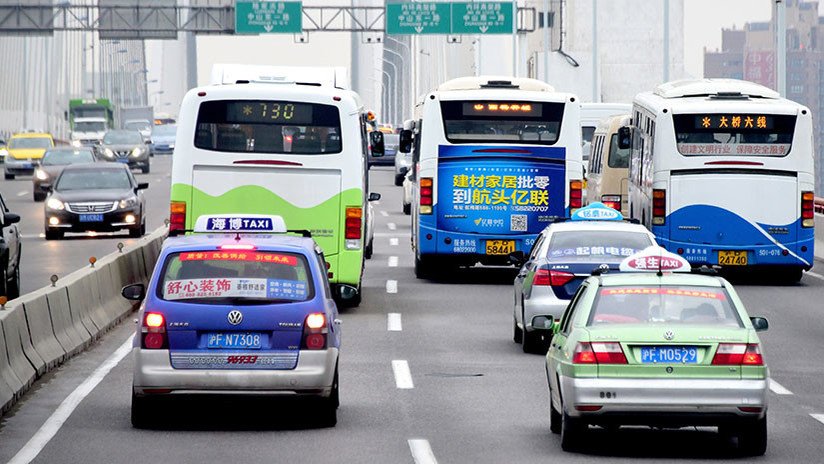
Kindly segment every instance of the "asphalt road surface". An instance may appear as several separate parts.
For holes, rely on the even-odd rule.
[[[336,428],[314,428],[306,409],[275,402],[245,401],[199,402],[168,408],[163,430],[132,430],[129,420],[132,357],[111,358],[131,335],[135,326],[129,319],[84,353],[41,381],[0,424],[0,462],[8,461],[25,446],[42,463],[117,462],[360,463],[509,463],[582,462],[635,463],[640,457],[650,462],[705,462],[737,459],[711,428],[675,430],[624,429],[614,432],[593,429],[585,453],[572,454],[561,451],[559,436],[549,433],[547,392],[542,356],[524,354],[511,338],[512,269],[473,269],[459,272],[447,282],[420,281],[414,277],[409,243],[410,219],[401,213],[401,189],[392,185],[391,169],[373,168],[371,189],[384,195],[376,206],[375,256],[367,264],[362,306],[342,313],[344,336],[340,363],[341,407]],[[763,462],[820,462],[824,453],[824,415],[824,374],[824,317],[820,314],[824,297],[824,278],[817,274],[794,286],[774,286],[764,282],[741,282],[738,288],[751,314],[767,316],[772,328],[761,337],[773,380],[769,411],[769,448]],[[24,272],[37,273],[31,268],[73,257],[59,268],[65,272],[99,246],[113,246],[114,240],[83,240],[51,244],[29,237]],[[160,224],[165,214],[168,179],[156,168],[149,198],[154,217],[149,226]],[[108,360],[112,370],[78,403],[78,397],[66,398]],[[70,415],[57,411],[57,421],[47,419],[64,403],[78,404]],[[39,233],[36,219],[25,222],[27,234]],[[27,444],[37,431],[52,440]],[[13,204],[22,207],[31,200],[12,196]],[[75,243],[88,249],[72,250]],[[40,207],[29,206],[34,216]]]

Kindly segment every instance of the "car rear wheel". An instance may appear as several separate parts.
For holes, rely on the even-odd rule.
[[[398,174],[396,174],[394,180],[395,187],[396,186],[401,186],[403,185],[404,175]]]
[[[15,175],[14,174],[4,173],[4,176],[5,180],[13,180],[15,179]]]
[[[56,231],[46,230],[45,233],[45,239],[48,240],[59,240],[63,238],[64,234],[62,231]]]
[[[6,282],[6,294],[8,301],[19,297],[20,293],[20,277],[19,262],[18,262],[14,272],[8,279]]]
[[[588,428],[587,424],[583,422],[579,419],[570,417],[564,410],[561,414],[560,436],[561,434],[561,446],[564,451],[576,451],[580,446],[586,433]]]
[[[370,240],[367,246],[365,247],[364,252],[364,258],[367,259],[371,259],[371,258],[373,254],[373,245],[374,239],[370,239]]]
[[[542,338],[541,333],[536,331],[531,332],[524,330],[523,333],[523,342],[522,347],[524,353],[541,354],[546,354],[547,348],[546,344]]]
[[[150,173],[150,166],[147,162],[147,164],[141,168],[141,170],[143,174],[147,174]]]
[[[767,419],[766,414],[763,418],[759,419],[753,423],[749,423],[741,426],[737,431],[739,453],[744,456],[760,456],[765,454],[767,447]]]
[[[523,333],[522,329],[518,326],[517,321],[513,316],[513,341],[516,343],[522,343],[523,339]]]
[[[550,389],[549,402],[549,415],[550,429],[551,433],[556,434],[560,434],[562,430],[562,418],[561,414],[555,408],[552,401],[552,392]]]
[[[46,194],[41,192],[35,192],[37,191],[33,192],[33,200],[36,202],[41,202],[45,200],[46,196]]]
[[[411,215],[411,204],[403,204],[402,210],[405,215]]]
[[[131,423],[134,428],[142,429],[152,427],[156,418],[156,408],[153,399],[143,396],[139,396],[132,392],[131,409]]]
[[[337,422],[337,410],[340,404],[339,400],[338,371],[336,367],[332,388],[329,398],[321,398],[321,399],[318,405],[318,421],[320,426],[325,427],[334,427]]]

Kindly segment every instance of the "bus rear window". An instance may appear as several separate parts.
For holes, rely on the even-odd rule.
[[[186,303],[247,305],[285,303],[303,301],[313,298],[314,292],[311,275],[306,259],[300,254],[257,251],[193,251],[170,255],[166,260],[158,289],[158,297],[165,300]]]
[[[445,136],[450,143],[503,143],[551,145],[558,141],[564,110],[564,103],[504,101],[445,101],[440,103],[444,121]]]
[[[756,114],[744,113],[703,113],[673,115],[678,152],[685,156],[764,156],[781,157],[788,154],[792,143],[796,120],[796,116],[790,115]]]
[[[319,154],[340,153],[342,148],[339,110],[336,106],[299,102],[253,100],[229,100],[202,102],[199,110],[194,143],[196,148],[225,152],[270,153],[283,153],[313,155]]]

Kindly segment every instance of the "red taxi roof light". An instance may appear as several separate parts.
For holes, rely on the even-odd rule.
[[[219,249],[224,250],[242,250],[247,251],[256,250],[256,246],[249,244],[228,244],[219,246]]]

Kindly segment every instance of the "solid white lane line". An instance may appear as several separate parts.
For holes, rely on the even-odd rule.
[[[388,212],[381,210],[380,212],[381,216],[386,217],[390,216],[389,215]]]
[[[813,272],[809,271],[805,273],[812,277],[816,278],[820,280],[824,280],[824,276],[823,276],[820,274]]]
[[[811,418],[812,417],[823,424],[824,424],[824,414],[810,414]]]
[[[390,246],[398,246],[399,241],[398,238],[394,237],[392,238],[390,238]]]
[[[34,460],[43,449],[58,432],[65,422],[85,397],[89,395],[95,388],[118,363],[129,354],[132,348],[132,335],[113,353],[82,383],[64,400],[29,441],[24,446],[7,464],[27,464]]]
[[[398,257],[396,256],[390,256],[388,259],[388,267],[397,267],[398,265]]]
[[[422,439],[410,439],[408,442],[415,464],[438,464],[428,440]]]
[[[396,230],[397,227],[395,223],[390,222],[390,223],[387,224],[388,229],[391,230]]]
[[[393,294],[397,293],[398,289],[398,284],[397,280],[387,280],[386,285],[386,292],[392,294]]]
[[[410,389],[414,388],[410,369],[407,360],[392,360],[392,367],[395,379],[396,387],[399,389]]]
[[[769,386],[770,390],[776,394],[781,395],[792,395],[793,393],[789,390],[774,380],[775,379],[769,378]]]
[[[26,191],[22,191],[17,193],[17,196],[20,197],[27,195],[29,193]]]
[[[387,313],[387,331],[402,331],[402,321],[400,313]]]

